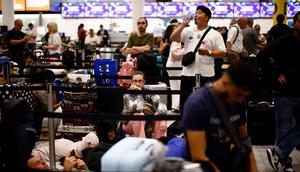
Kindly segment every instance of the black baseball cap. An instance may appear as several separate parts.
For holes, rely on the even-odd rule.
[[[196,11],[201,10],[202,12],[206,14],[206,17],[207,15],[210,20],[211,16],[211,10],[208,8],[204,6],[198,6],[196,10]]]

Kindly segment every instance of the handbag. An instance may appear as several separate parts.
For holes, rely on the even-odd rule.
[[[250,154],[251,149],[250,145],[241,141],[237,135],[236,131],[235,130],[231,124],[227,113],[226,112],[225,108],[220,100],[211,84],[210,86],[208,85],[209,94],[213,97],[214,102],[217,108],[216,108],[218,112],[219,113],[225,129],[231,138],[235,146],[234,147],[230,152],[229,155],[229,163],[228,165],[231,171],[232,172],[245,172],[247,168],[247,159],[249,152]]]
[[[195,58],[197,51],[201,44],[204,38],[209,31],[210,31],[211,27],[209,26],[204,33],[196,46],[193,52],[191,51],[183,55],[182,61],[182,65],[185,66],[187,66],[191,64],[195,61]]]
[[[153,115],[157,112],[156,111],[155,107],[151,104],[147,102],[145,102],[143,106],[143,113],[146,115]]]

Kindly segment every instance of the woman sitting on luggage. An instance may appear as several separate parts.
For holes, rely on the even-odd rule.
[[[123,115],[151,115],[166,114],[167,110],[166,105],[162,103],[159,95],[145,94],[124,94],[124,102]],[[131,136],[140,137],[150,137],[159,138],[166,135],[166,121],[156,121],[152,122],[140,121],[127,121],[123,123],[122,128],[125,133]],[[149,90],[145,85],[145,77],[144,73],[140,71],[137,71],[133,74],[131,84],[129,88],[131,90]]]

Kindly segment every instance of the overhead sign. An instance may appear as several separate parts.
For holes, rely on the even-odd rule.
[[[197,6],[203,5],[205,6],[209,5],[207,3],[195,2],[186,2],[182,3],[183,5],[183,14],[189,14],[193,15],[197,12],[196,11]]]
[[[274,3],[272,2],[261,2],[260,5],[260,17],[266,17],[268,18],[273,17],[274,9]]]
[[[145,2],[144,5],[144,16],[147,17],[157,17],[158,15],[158,4],[155,2]]]
[[[125,2],[111,2],[109,8],[109,17],[131,17],[132,15],[132,7],[131,3]]]
[[[50,9],[50,0],[26,0],[26,11],[49,11]]]
[[[212,12],[212,17],[233,17],[234,5],[233,3],[227,2],[209,2],[208,5],[209,7]]]
[[[14,7],[15,11],[25,11],[25,0],[15,0],[14,3]]]
[[[254,3],[246,2],[248,3],[242,2],[235,2],[234,11],[234,17],[246,16],[247,17],[259,17],[259,3]]]
[[[85,12],[85,16],[88,17],[108,17],[109,15],[109,3],[106,3],[96,2],[94,3],[86,3]]]
[[[183,13],[182,3],[168,2],[164,3],[160,2],[158,4],[158,16],[165,17],[180,17],[184,14]]]
[[[300,11],[300,2],[291,2],[293,3],[288,3],[288,8],[287,17],[294,17],[295,14]]]
[[[63,3],[62,6],[62,16],[65,17],[84,17],[85,15],[85,3]]]

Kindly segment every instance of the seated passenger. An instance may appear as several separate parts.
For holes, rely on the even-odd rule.
[[[167,110],[166,105],[162,103],[159,95],[145,94],[124,94],[124,102],[123,115],[151,115],[166,114]],[[137,137],[152,137],[152,134],[154,134],[154,138],[159,138],[165,136],[166,130],[166,121],[156,121],[152,122],[140,121],[127,121],[123,123],[122,128],[125,133]],[[129,88],[131,90],[145,90],[149,89],[145,86],[145,77],[144,73],[140,71],[136,71],[132,77],[132,82]],[[148,132],[145,132],[145,128],[146,130]]]

